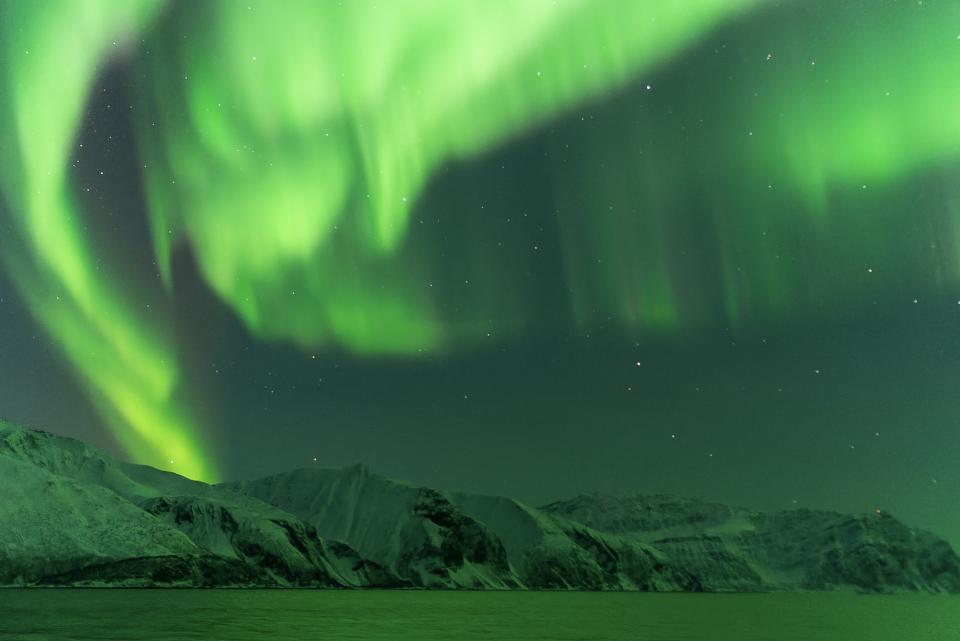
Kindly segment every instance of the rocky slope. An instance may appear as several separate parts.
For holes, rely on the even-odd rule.
[[[635,541],[643,542],[659,549],[682,568],[695,573],[714,589],[824,589],[849,588],[872,592],[907,591],[960,592],[960,561],[948,543],[930,533],[909,528],[888,514],[849,515],[832,512],[801,509],[769,514],[689,499],[633,493],[613,496],[585,495],[543,507],[544,511]]]
[[[353,466],[339,470],[303,469],[250,482],[228,484],[230,488],[280,507],[315,527],[321,536],[347,541],[363,555],[382,565],[414,585],[433,588],[505,588],[520,587],[521,583],[508,562],[502,542],[484,525],[461,511],[442,493],[373,475],[364,466]]]
[[[483,522],[503,541],[510,560],[526,586],[539,589],[564,589],[674,591],[698,591],[709,588],[702,584],[698,576],[681,568],[659,550],[642,542],[629,540],[556,516],[507,498],[459,493],[451,495],[453,502],[466,513]]]
[[[233,484],[229,487],[285,509],[317,528],[322,536],[346,540],[361,553],[417,586],[455,588],[500,588],[672,590],[700,589],[695,576],[675,570],[664,556],[646,544],[627,541],[543,513],[507,498],[445,493],[392,480],[372,473],[361,465],[339,470],[303,469],[254,481]]]
[[[339,470],[302,469],[253,481],[211,486],[151,468],[118,461],[80,442],[0,422],[0,585],[415,587],[466,589],[557,589],[722,591],[816,589],[852,589],[871,592],[913,591],[960,592],[960,560],[947,543],[928,532],[910,529],[889,515],[847,515],[821,511],[799,510],[770,514],[666,495],[583,495],[536,509],[509,498],[444,492],[387,479],[357,465]]]

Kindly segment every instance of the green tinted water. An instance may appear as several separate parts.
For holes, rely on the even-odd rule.
[[[340,591],[8,590],[0,592],[0,637],[3,641],[70,640],[272,640],[456,640],[495,639],[499,641],[541,640],[774,641],[957,641],[960,637],[960,598],[919,596],[897,597],[824,594],[698,595],[617,593],[490,593],[394,591]]]

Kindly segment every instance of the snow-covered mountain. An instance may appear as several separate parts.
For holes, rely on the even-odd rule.
[[[246,496],[151,468],[120,462],[78,441],[0,422],[0,585],[57,585],[310,586],[402,586],[401,580],[356,554],[347,544],[322,540],[313,528],[280,509]]]
[[[415,584],[433,587],[523,587],[540,589],[727,591],[850,589],[872,592],[911,591],[960,592],[960,560],[947,542],[925,531],[910,529],[888,514],[848,515],[824,511],[798,510],[769,514],[686,498],[634,493],[618,495],[583,495],[536,509],[510,498],[461,493],[447,493],[393,481],[356,466],[339,470],[304,469],[229,486],[277,506],[314,525],[322,536],[346,540],[364,555]]]
[[[209,485],[147,467],[121,462],[78,441],[0,422],[0,585],[42,585],[404,587],[464,589],[538,589],[727,591],[851,589],[872,592],[913,591],[960,592],[960,559],[946,542],[927,532],[909,528],[887,514],[847,515],[823,511],[797,510],[770,514],[666,495],[583,495],[536,509],[510,498],[438,491],[382,477],[359,465],[337,470],[301,469],[252,481]]]

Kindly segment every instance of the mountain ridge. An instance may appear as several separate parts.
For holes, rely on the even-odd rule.
[[[850,515],[822,510],[798,510],[770,513],[671,495],[628,491],[611,494],[587,493],[536,508],[507,497],[438,490],[384,477],[359,464],[338,469],[301,468],[252,480],[210,485],[144,466],[119,461],[81,441],[0,421],[0,536],[0,585],[227,587],[283,587],[695,591],[852,590],[864,592],[960,592],[960,560],[948,543],[928,532],[908,527],[890,515]]]

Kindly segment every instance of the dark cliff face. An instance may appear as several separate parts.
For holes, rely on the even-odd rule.
[[[335,470],[303,469],[248,482],[211,486],[151,468],[119,462],[75,440],[0,423],[0,585],[35,585],[349,587],[416,587],[450,589],[545,589],[685,591],[827,590],[960,592],[960,560],[949,545],[932,534],[910,528],[888,515],[848,515],[822,511],[799,510],[770,514],[665,495],[583,495],[536,509],[509,498],[444,492],[387,479],[358,466]]]
[[[480,523],[462,513],[445,497],[438,491],[421,487],[417,492],[416,500],[413,507],[413,514],[426,520],[437,527],[439,545],[432,542],[423,549],[422,556],[436,559],[439,565],[432,571],[441,575],[450,570],[458,571],[467,564],[486,566],[494,573],[504,579],[505,585],[516,585],[501,541]]]

